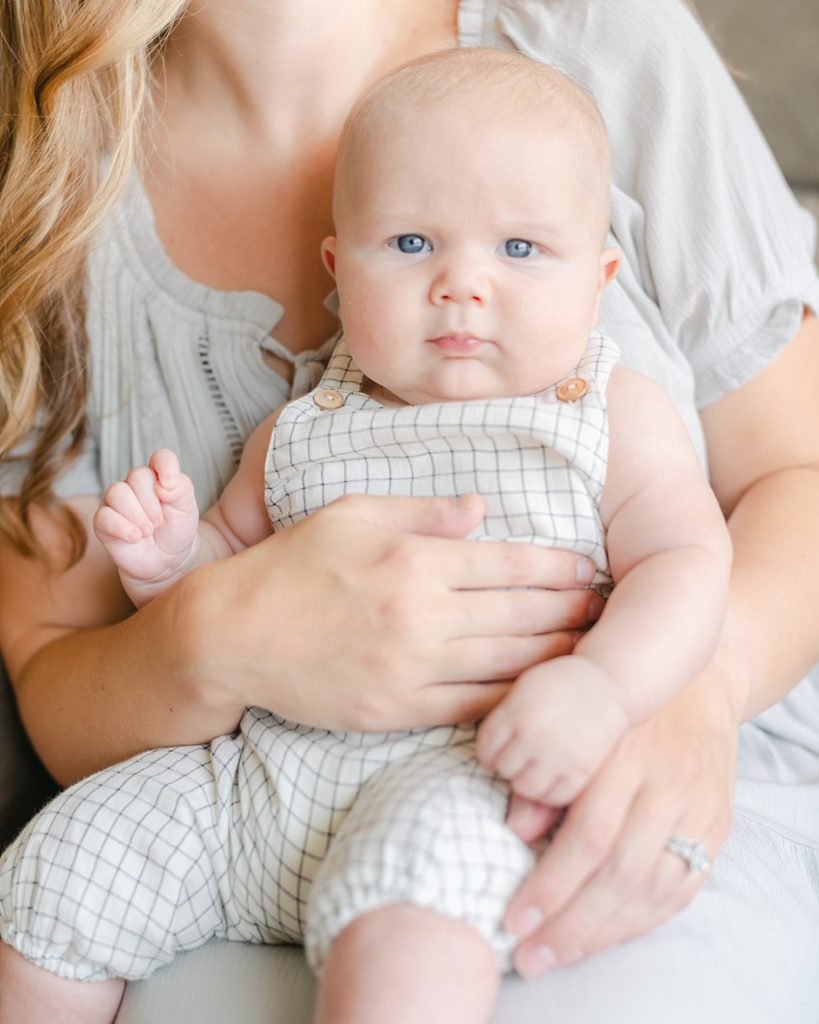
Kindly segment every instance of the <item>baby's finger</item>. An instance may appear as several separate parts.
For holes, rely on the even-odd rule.
[[[490,768],[495,768],[498,756],[510,743],[514,734],[514,726],[510,720],[505,708],[501,705],[483,721],[479,727],[476,739],[476,756],[481,763]]]
[[[153,453],[149,462],[150,469],[154,472],[157,481],[162,488],[173,490],[179,482],[181,471],[180,463],[176,455],[171,449],[161,448]]]
[[[96,535],[101,542],[107,542],[113,540],[123,541],[129,543],[136,543],[143,539],[143,533],[135,524],[108,505],[102,505],[94,515],[93,524]]]
[[[161,504],[156,492],[156,477],[152,469],[146,466],[141,466],[131,471],[126,478],[126,482],[131,488],[149,520],[153,529],[161,525],[163,517]]]
[[[515,793],[511,793],[506,819],[506,823],[513,832],[524,842],[531,843],[543,838],[553,826],[562,812],[558,809],[540,802],[527,799]]]
[[[150,536],[153,532],[154,526],[136,493],[128,481],[120,481],[113,484],[106,490],[104,498],[105,504],[134,525],[139,530],[143,536]],[[129,474],[129,478],[134,474]]]
[[[513,700],[514,688],[509,696],[480,726],[476,740],[476,754],[480,762],[506,779],[511,779],[526,767],[531,757],[530,751],[523,742],[514,717],[509,712],[509,703]]]
[[[520,736],[515,736],[510,743],[497,754],[494,760],[493,769],[497,774],[513,783],[515,790],[525,796],[531,798],[530,791],[520,791],[513,781],[530,771],[534,763],[534,759],[530,751],[520,741]]]
[[[525,768],[511,779],[515,792],[524,798],[559,808],[567,806],[580,793],[584,781],[579,775],[560,768],[560,759],[540,756],[528,763]]]

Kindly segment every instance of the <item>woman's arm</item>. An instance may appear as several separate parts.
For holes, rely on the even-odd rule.
[[[115,568],[90,529],[98,499],[89,497],[69,502],[86,529],[88,541],[84,558],[63,574],[35,559],[24,558],[7,543],[0,543],[0,643],[26,730],[46,767],[62,785],[152,745],[161,745],[177,735],[180,742],[196,742],[209,732],[215,736],[235,725],[241,710],[235,697],[230,708],[227,693],[204,692],[192,674],[195,662],[186,649],[184,589],[177,589],[129,620],[133,609],[122,588]],[[35,512],[35,528],[57,563],[64,539],[46,517]]]
[[[700,838],[714,857],[730,827],[738,723],[778,700],[819,658],[819,638],[814,613],[819,603],[819,545],[816,538],[819,497],[819,319],[806,319],[792,343],[762,373],[706,410],[704,420],[713,459],[714,486],[728,515],[735,556],[726,619],[714,662],[670,706],[631,732],[589,787],[572,806],[555,839],[510,906],[506,924],[527,938],[515,957],[524,974],[539,973],[552,958],[561,963],[651,930],[690,901],[704,880],[663,848],[670,833]],[[520,806],[516,826],[522,834],[533,835],[534,811]]]
[[[569,651],[589,615],[591,563],[569,552],[461,540],[482,517],[481,500],[356,497],[343,499],[230,559],[197,569],[144,609],[132,615],[114,569],[90,530],[96,497],[71,502],[89,533],[88,549],[79,563],[62,575],[0,543],[0,645],[12,679],[23,721],[46,767],[64,784],[149,747],[202,742],[235,728],[246,704],[269,707],[291,719],[328,727],[376,730],[477,719],[506,693],[507,681],[534,662]],[[36,526],[47,547],[58,555],[62,539],[42,515]]]
[[[819,498],[819,318],[807,315],[794,340],[767,369],[701,412],[710,456],[712,485],[729,520],[735,555],[730,613],[726,619],[718,661],[724,666],[730,696],[740,722],[749,720],[784,696],[819,660],[819,632],[816,628],[816,609],[819,605],[819,545],[817,541]]]

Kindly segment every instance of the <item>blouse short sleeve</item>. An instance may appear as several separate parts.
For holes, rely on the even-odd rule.
[[[501,43],[553,64],[590,89],[607,122],[612,148],[612,230],[630,268],[693,372],[695,401],[700,406],[709,404],[765,366],[797,330],[804,305],[819,311],[819,281],[814,263],[816,228],[812,216],[798,205],[736,86],[694,15],[681,0],[509,0],[500,3],[498,22]]]

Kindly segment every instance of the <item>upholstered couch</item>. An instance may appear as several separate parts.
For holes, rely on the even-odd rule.
[[[756,114],[785,173],[805,203],[819,216],[819,8],[818,0],[781,0],[774,4],[767,0],[698,0],[701,17],[730,66],[734,69],[740,86]],[[30,813],[45,801],[53,788],[22,733],[7,682],[0,677],[0,850],[11,838]],[[281,955],[271,967],[270,988],[277,993],[277,1021],[301,1020],[308,982],[299,954],[294,950],[292,957]],[[236,1020],[251,1019],[235,1001],[237,992],[242,992],[241,974],[250,968],[250,959],[263,954],[262,950],[246,951],[233,958],[232,1001],[223,1018],[218,1011],[218,995],[211,990],[207,997],[213,1019]],[[183,1019],[195,1020],[196,993],[176,993]],[[142,1005],[140,1018],[159,1020]],[[171,1001],[163,1004],[162,1021],[168,1020]],[[164,988],[160,982],[154,993],[158,998]],[[282,994],[288,994],[287,1006],[281,1005]],[[130,1016],[127,1003],[120,1018]],[[302,1007],[291,1015],[288,1007]],[[198,954],[207,959],[209,952]]]

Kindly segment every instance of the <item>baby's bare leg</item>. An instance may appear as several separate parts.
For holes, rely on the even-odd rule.
[[[499,973],[493,951],[476,930],[464,923],[412,905],[393,905],[362,915],[346,928],[330,948],[319,987],[315,1024],[419,1024],[484,1024],[490,1019],[499,986]]]
[[[95,982],[82,982],[63,979],[31,963],[9,946],[0,943],[0,1024],[64,1024],[109,1024],[113,1022],[122,998],[124,983],[118,980]]]

